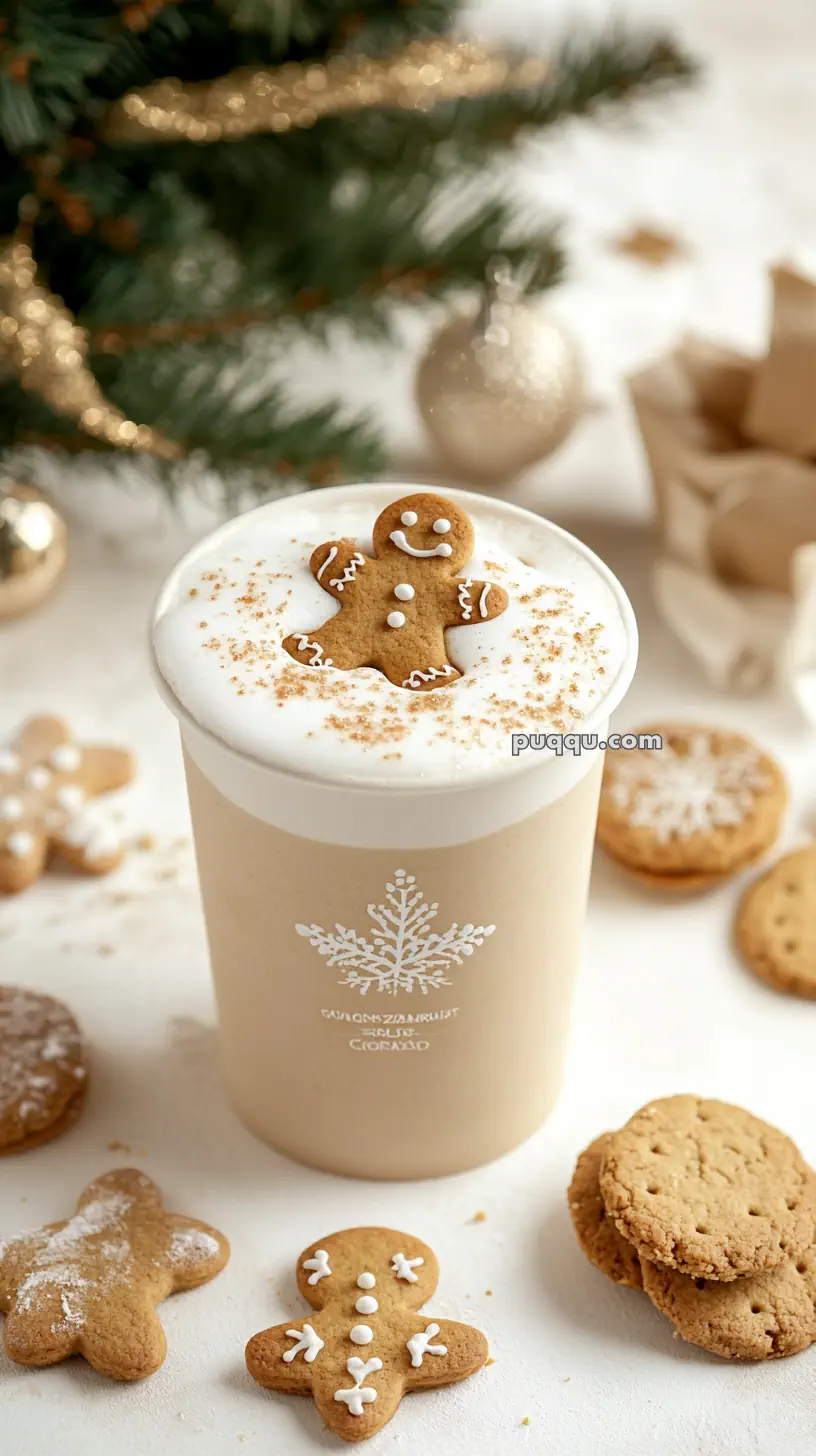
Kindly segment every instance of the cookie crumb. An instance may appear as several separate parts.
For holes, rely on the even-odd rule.
[[[106,957],[114,954],[115,950],[114,946],[108,943],[101,943],[96,948],[96,953],[100,956]]]
[[[487,1215],[485,1212],[480,1210],[475,1213],[471,1221],[471,1222],[476,1223],[480,1223],[486,1221]]]
[[[491,1355],[485,1363],[485,1368],[486,1368],[496,1363],[495,1359]]]
[[[131,1155],[132,1149],[128,1143],[118,1139],[112,1139],[107,1144],[107,1149],[112,1152],[121,1152],[127,1155]]]
[[[485,1292],[486,1296],[492,1296],[493,1291],[491,1289],[487,1289]]]
[[[520,1425],[527,1427],[530,1425],[530,1417],[526,1416],[521,1420]]]
[[[142,833],[135,838],[135,848],[140,852],[150,852],[156,849],[157,843],[155,835],[151,833]]]

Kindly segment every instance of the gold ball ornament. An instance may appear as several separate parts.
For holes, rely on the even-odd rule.
[[[556,449],[565,440],[583,407],[583,385],[580,358],[576,345],[539,299],[523,297],[518,287],[505,280],[475,313],[452,318],[436,335],[417,370],[417,402],[428,432],[446,461],[467,476],[486,481],[509,479]]]
[[[39,606],[54,588],[62,575],[67,560],[67,530],[63,518],[47,495],[32,484],[0,479],[0,621],[20,616]]]

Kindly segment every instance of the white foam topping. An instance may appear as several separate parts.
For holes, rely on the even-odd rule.
[[[281,647],[288,633],[312,633],[342,608],[310,573],[308,562],[315,545],[344,536],[371,555],[373,520],[388,503],[415,492],[409,485],[340,487],[276,501],[231,522],[192,551],[172,573],[160,597],[153,633],[158,669],[184,711],[215,738],[253,760],[326,781],[405,787],[468,782],[527,767],[532,754],[511,756],[511,734],[591,730],[626,687],[634,629],[627,604],[610,573],[576,541],[537,516],[501,502],[454,490],[444,493],[470,514],[476,532],[475,553],[458,575],[503,587],[509,597],[509,608],[493,621],[481,621],[477,611],[446,633],[448,654],[463,676],[451,686],[420,692],[394,686],[377,670],[300,665]]]

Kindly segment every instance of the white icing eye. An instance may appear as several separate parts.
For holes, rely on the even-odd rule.
[[[398,583],[394,589],[394,594],[400,601],[409,601],[413,599],[415,595],[415,590],[412,585],[405,583]]]
[[[389,627],[394,628],[400,628],[405,625],[406,619],[405,615],[401,612],[397,611],[393,611],[388,614],[386,621]]]
[[[452,555],[453,548],[447,543],[442,543],[435,549],[438,555],[447,557]]]
[[[413,511],[407,511],[401,514],[401,523],[405,526],[412,526],[416,524],[418,519],[417,513]]]
[[[357,1324],[350,1331],[349,1337],[356,1345],[365,1345],[370,1343],[373,1339],[373,1332],[370,1327],[364,1324]]]
[[[362,1289],[370,1289],[374,1287],[376,1283],[375,1277],[372,1273],[365,1271],[359,1275],[356,1282],[358,1287]]]
[[[451,524],[449,520],[445,518],[439,518],[433,522],[432,530],[438,534],[445,534],[451,530]]]
[[[0,800],[0,820],[7,822],[11,822],[19,819],[22,815],[22,804],[19,798],[10,796],[4,799]]]

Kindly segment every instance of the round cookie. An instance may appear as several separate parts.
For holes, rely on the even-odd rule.
[[[604,1205],[622,1234],[634,1244],[641,1257],[679,1269],[682,1273],[726,1281],[772,1269],[805,1252],[813,1242],[816,1211],[816,1181],[795,1145],[782,1133],[737,1106],[683,1094],[646,1104],[619,1132],[611,1134],[603,1161],[600,1183]]]
[[[614,1282],[632,1288],[642,1288],[641,1265],[636,1250],[618,1231],[612,1219],[608,1217],[601,1198],[599,1182],[602,1161],[610,1136],[608,1132],[596,1138],[578,1158],[568,1192],[570,1213],[579,1243],[590,1262]]]
[[[735,929],[737,944],[748,966],[760,977],[776,989],[816,1000],[816,844],[785,856],[745,892],[737,913]]]
[[[816,1341],[816,1250],[811,1248],[794,1260],[754,1276],[728,1282],[691,1278],[668,1268],[643,1262],[643,1287],[654,1305],[671,1320],[682,1338],[714,1354],[733,1360],[754,1361],[795,1355]]]
[[[784,777],[774,761],[743,735],[694,725],[657,724],[638,731],[662,737],[661,749],[620,750],[607,754],[599,809],[598,840],[618,862],[648,874],[707,875],[723,877],[752,862],[774,844],[788,797]]]
[[[79,1026],[67,1007],[51,997],[15,987],[0,987],[0,1154],[26,1151],[58,1136],[74,1124],[83,1109],[87,1078],[86,1053]]]

